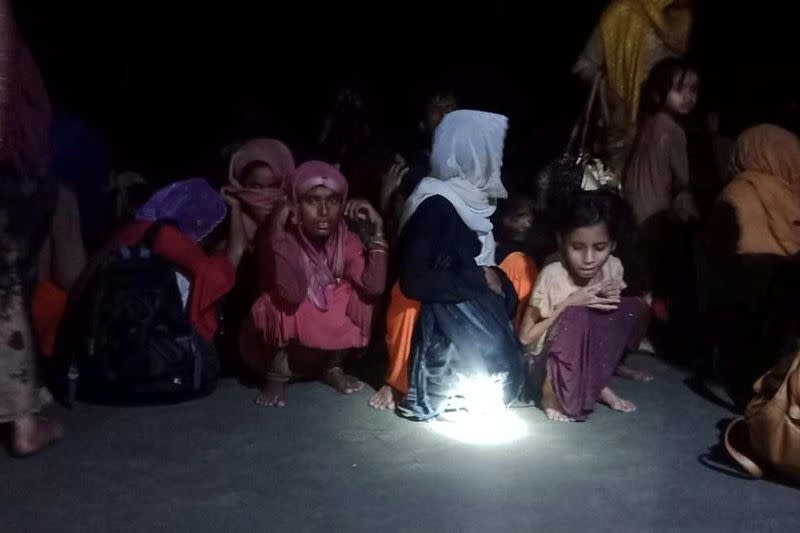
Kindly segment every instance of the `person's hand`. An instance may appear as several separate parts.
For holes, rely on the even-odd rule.
[[[605,284],[601,283],[590,286],[581,288],[574,292],[566,299],[561,307],[563,309],[567,307],[588,307],[594,309],[606,311],[613,311],[617,309],[620,302],[620,296],[612,297],[601,295],[601,291]]]
[[[409,171],[409,167],[403,157],[398,154],[395,157],[395,162],[386,173],[382,177],[381,182],[384,190],[393,192],[395,190],[401,185],[402,181]]]
[[[497,272],[493,268],[489,267],[483,267],[484,272],[487,285],[491,291],[500,296],[503,296],[503,289],[501,280]]]
[[[237,197],[233,188],[229,186],[226,186],[221,188],[221,194],[226,204],[232,209],[237,209],[241,207],[241,203],[238,197]]]
[[[284,230],[289,222],[294,224],[295,222],[294,208],[289,202],[285,203],[279,208],[273,212],[269,221],[270,227],[270,234],[274,236]]]
[[[623,285],[622,281],[610,279],[600,283],[600,287],[598,291],[598,295],[605,298],[614,298],[619,299],[621,296]]]
[[[383,219],[375,208],[365,199],[350,199],[345,206],[344,212],[344,216],[357,222],[367,222],[373,227],[375,235],[383,235]]]

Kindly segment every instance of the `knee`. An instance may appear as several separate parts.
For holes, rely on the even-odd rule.
[[[649,314],[649,307],[643,298],[633,297],[622,297],[619,309],[642,319],[646,318]]]
[[[593,318],[599,312],[584,306],[572,306],[565,309],[561,314],[558,321],[558,330],[563,331],[567,328],[571,330],[583,330],[589,328]]]

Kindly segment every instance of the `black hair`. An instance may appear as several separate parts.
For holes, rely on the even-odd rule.
[[[503,218],[524,209],[528,209],[533,212],[534,207],[533,198],[527,195],[513,193],[515,194],[510,194],[508,199],[502,199],[497,201],[497,208],[492,218],[492,220],[496,227],[501,226]]]
[[[624,201],[616,192],[605,189],[590,191],[579,190],[574,193],[558,220],[557,233],[563,237],[578,228],[593,226],[602,223],[606,225],[611,240],[616,241],[620,233],[619,220],[620,209],[625,205]]]
[[[697,68],[688,60],[681,58],[667,58],[654,65],[642,86],[639,107],[639,118],[645,118],[658,112],[663,108],[668,96],[674,85],[677,76],[681,84],[689,72],[697,72]]]

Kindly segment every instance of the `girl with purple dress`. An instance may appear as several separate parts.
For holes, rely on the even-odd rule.
[[[541,359],[547,369],[542,389],[541,406],[548,418],[557,421],[581,421],[586,419],[598,401],[620,412],[633,412],[636,408],[632,403],[617,396],[608,384],[625,352],[637,348],[646,330],[647,322],[647,307],[642,299],[621,296],[625,288],[623,264],[612,254],[615,248],[614,193],[602,191],[579,191],[575,196],[560,225],[558,236],[560,260],[547,266],[539,275],[520,329],[520,340],[526,345],[529,356]]]

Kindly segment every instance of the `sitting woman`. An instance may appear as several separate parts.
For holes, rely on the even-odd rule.
[[[546,266],[539,276],[521,327],[520,339],[533,357],[542,357],[546,368],[541,405],[549,419],[559,421],[581,421],[588,417],[598,400],[620,412],[633,412],[636,406],[614,394],[608,384],[625,352],[637,348],[646,330],[647,307],[642,299],[621,297],[625,285],[623,264],[612,254],[615,247],[615,229],[612,193],[601,191],[580,191],[575,194],[571,207],[564,217],[558,233],[560,261]]]
[[[76,291],[82,291],[108,253],[121,247],[135,246],[142,240],[150,226],[157,221],[167,221],[173,224],[163,226],[154,240],[154,252],[171,262],[190,278],[191,288],[188,300],[189,319],[199,336],[208,341],[212,340],[217,331],[217,303],[233,288],[237,268],[244,252],[246,244],[241,206],[238,200],[230,194],[221,195],[211,187],[205,179],[197,178],[174,183],[156,192],[138,211],[136,220],[118,232],[103,252],[96,255],[82,275],[76,287]],[[215,230],[227,216],[226,202],[231,211],[227,239],[218,239]],[[219,240],[227,242],[222,252],[215,252]]]
[[[737,173],[735,178],[724,190],[715,207],[707,230],[705,249],[709,275],[701,284],[707,295],[709,308],[715,323],[715,335],[721,357],[719,362],[729,393],[740,409],[752,398],[752,383],[777,362],[780,350],[767,349],[763,333],[766,327],[774,330],[776,303],[791,293],[792,285],[781,282],[782,272],[795,269],[800,248],[800,139],[793,133],[777,126],[764,124],[746,130],[737,140],[733,162]]]
[[[253,139],[236,151],[231,158],[228,177],[229,186],[225,190],[240,200],[248,245],[251,247],[258,227],[265,222],[272,212],[286,202],[285,186],[295,169],[295,162],[293,154],[285,144],[276,139]]]
[[[229,167],[228,184],[223,191],[240,201],[247,246],[236,276],[236,284],[230,295],[226,298],[222,339],[223,353],[235,354],[238,350],[238,333],[258,295],[258,271],[255,258],[252,252],[256,233],[259,227],[266,222],[272,213],[286,203],[286,185],[295,169],[295,162],[293,154],[285,144],[276,139],[253,139],[246,143],[232,155]]]
[[[402,416],[416,420],[427,420],[461,406],[459,384],[474,378],[487,378],[497,386],[498,403],[514,401],[519,393],[523,354],[510,322],[517,305],[516,293],[508,279],[495,265],[496,247],[490,218],[495,210],[493,200],[507,196],[500,174],[507,119],[503,116],[477,111],[456,111],[447,115],[436,131],[432,154],[432,177],[423,180],[409,199],[401,221],[399,283],[394,286],[387,322],[387,341],[390,357],[387,384],[369,402],[374,408],[383,409],[395,407],[393,390],[406,395],[398,407]]]
[[[533,224],[533,202],[530,197],[523,195],[513,195],[507,200],[502,200],[498,202],[497,212],[493,218],[496,226],[497,244],[495,259],[497,265],[508,277],[514,287],[519,301],[514,321],[515,328],[519,328],[525,311],[528,305],[538,273],[537,265],[528,253],[530,235]]]
[[[519,195],[498,203],[497,210],[492,218],[497,230],[497,244],[495,254],[495,262],[506,275],[514,288],[518,301],[514,324],[518,329],[528,304],[538,272],[536,264],[526,252],[533,219],[533,205],[529,196]],[[379,410],[393,410],[396,406],[396,399],[404,397],[408,390],[408,362],[410,357],[412,340],[420,309],[420,302],[404,296],[397,281],[394,285],[391,296],[391,304],[387,318],[388,331],[386,340],[389,360],[389,367],[385,377],[386,384],[370,399],[370,406]]]
[[[375,209],[366,202],[354,200],[347,203],[348,183],[337,169],[323,162],[311,161],[299,166],[290,183],[292,202],[283,206],[257,234],[255,252],[260,274],[261,295],[254,304],[240,334],[240,349],[246,364],[264,378],[263,390],[256,400],[259,405],[282,407],[286,405],[286,385],[292,378],[305,377],[320,378],[341,393],[350,394],[361,390],[363,383],[344,372],[343,366],[354,350],[366,347],[370,339],[373,305],[385,289],[388,246],[383,236],[383,222]],[[372,230],[366,246],[347,226],[346,217],[367,222]]]

